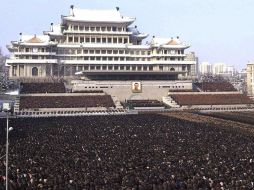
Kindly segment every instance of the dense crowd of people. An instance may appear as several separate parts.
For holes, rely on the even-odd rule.
[[[161,101],[148,99],[146,100],[127,100],[127,104],[131,107],[163,107],[165,106]]]
[[[110,95],[90,95],[84,96],[78,95],[80,96],[74,96],[70,95],[68,96],[21,96],[20,99],[20,110],[28,109],[43,108],[77,108],[98,107],[113,107],[115,106],[113,101]]]
[[[20,93],[23,94],[40,93],[65,93],[66,91],[65,86],[63,82],[47,82],[41,83],[35,82],[32,82],[28,83],[20,83]]]
[[[104,91],[102,90],[80,90],[76,91],[72,91],[72,93],[104,93]]]
[[[174,95],[169,95],[180,105],[225,105],[244,104],[254,104],[254,101],[252,100],[247,96],[243,94],[172,94]]]
[[[119,189],[142,190],[201,189],[254,189],[254,137],[250,134],[242,133],[240,129],[223,127],[204,123],[194,123],[166,116],[151,114],[143,114],[139,115],[115,116],[66,117],[54,118],[39,118],[35,119],[27,118],[11,119],[10,124],[14,129],[10,132],[9,189],[53,189],[57,190],[66,189]],[[5,188],[5,160],[3,156],[5,151],[5,129],[3,124],[0,129],[0,190]],[[1,124],[6,122],[0,120]]]
[[[196,86],[203,91],[210,92],[215,92],[232,91],[237,91],[231,83],[226,81],[220,81],[214,82],[214,81],[212,82],[199,82],[195,83]]]
[[[243,123],[254,125],[254,112],[209,112],[211,113],[207,112],[209,113],[202,113],[202,115],[206,115],[211,117],[224,119],[226,120],[230,120]]]
[[[176,88],[174,89],[169,89],[169,93],[174,92],[198,92],[198,90],[194,89],[179,89],[181,88],[177,89]]]

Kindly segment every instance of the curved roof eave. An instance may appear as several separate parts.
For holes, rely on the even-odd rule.
[[[32,43],[22,42],[17,43],[20,45],[33,46],[45,46],[56,45],[56,43],[49,42],[37,43]]]
[[[146,38],[150,35],[148,34],[137,34],[139,35],[135,35],[135,37],[142,39]]]
[[[191,45],[186,45],[181,44],[177,45],[162,45],[162,47],[169,48],[189,48],[190,46]]]
[[[132,18],[120,20],[111,20],[113,21],[107,20],[85,20],[73,17],[62,17],[63,20],[70,21],[83,22],[94,23],[92,22],[99,23],[115,23],[119,24],[124,23],[129,25],[133,23],[136,19],[137,18]]]
[[[170,48],[177,48],[175,49],[182,48],[180,49],[184,48],[186,49],[192,46],[190,45],[181,45],[183,44],[175,45],[166,45],[152,44],[153,47],[157,47]]]
[[[51,36],[63,36],[63,34],[61,33],[48,32],[47,34]]]

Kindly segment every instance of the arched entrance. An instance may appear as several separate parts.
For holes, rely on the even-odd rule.
[[[38,68],[37,67],[33,67],[32,70],[32,76],[38,76]]]

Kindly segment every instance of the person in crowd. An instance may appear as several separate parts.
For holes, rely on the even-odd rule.
[[[254,139],[252,135],[247,135],[240,130],[230,127],[226,128],[221,126],[202,123],[195,123],[184,120],[184,113],[182,120],[167,116],[152,114],[142,114],[140,115],[70,117],[48,118],[27,118],[11,119],[10,124],[14,130],[10,132],[9,163],[9,189],[38,189],[59,190],[63,189],[78,190],[86,189],[91,190],[110,190],[114,189],[131,190],[177,190],[192,189],[205,190],[240,189],[245,190],[254,188]],[[1,157],[5,152],[5,126],[0,126],[0,190],[5,189],[5,157]]]

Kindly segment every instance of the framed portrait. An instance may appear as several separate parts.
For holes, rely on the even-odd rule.
[[[141,83],[142,82],[132,82],[132,92],[135,93],[141,93],[142,92]]]

